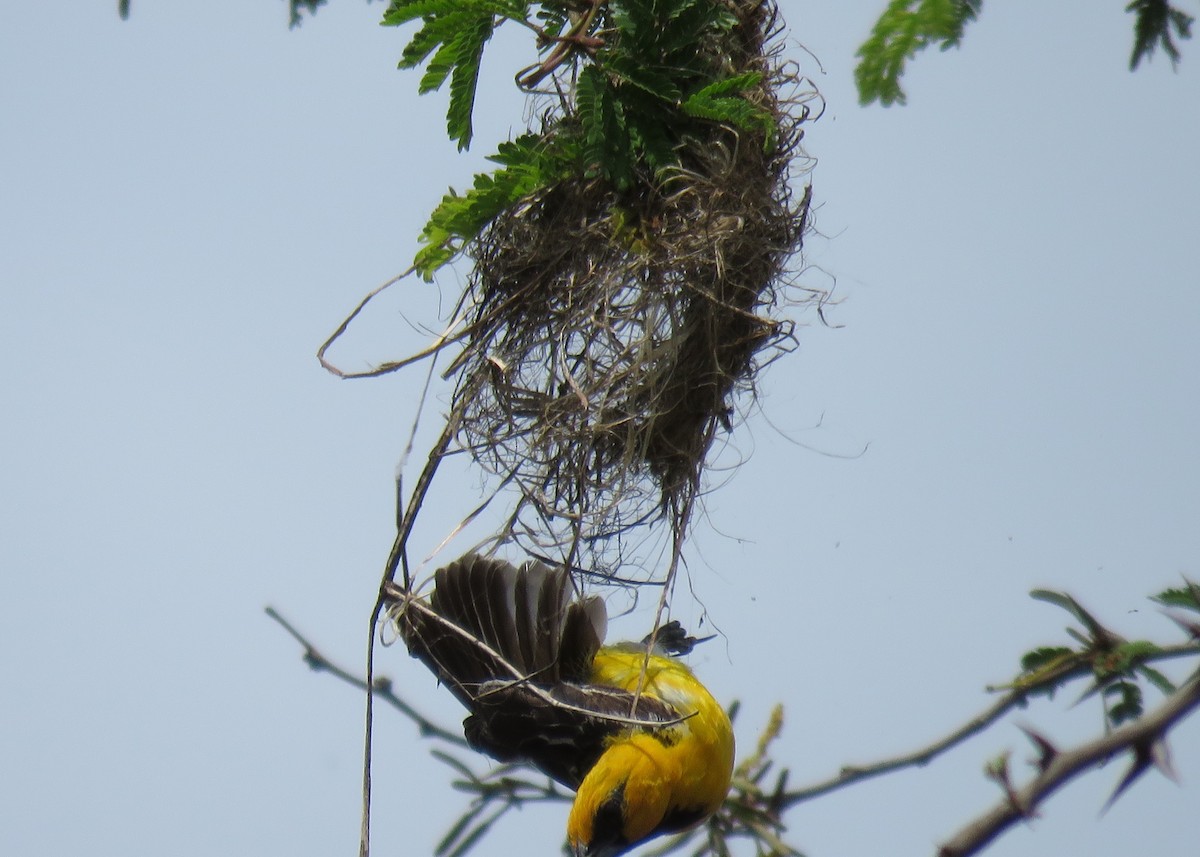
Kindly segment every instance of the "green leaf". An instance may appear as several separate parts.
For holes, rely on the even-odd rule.
[[[706,85],[688,95],[682,105],[683,112],[690,116],[728,124],[745,131],[759,131],[771,137],[775,128],[773,115],[752,103],[740,94],[760,86],[762,79],[761,73],[748,73],[722,79]]]
[[[576,86],[576,112],[579,123],[584,167],[592,174],[599,174],[619,188],[626,188],[632,180],[634,170],[632,145],[624,114],[625,105],[619,100],[607,76],[596,66],[590,65],[581,69]]]
[[[1093,659],[1093,668],[1098,676],[1111,675],[1119,675],[1132,676],[1134,670],[1140,663],[1162,651],[1161,647],[1149,641],[1133,641],[1120,643],[1110,651],[1099,655]]]
[[[418,93],[422,95],[439,89],[453,70],[458,54],[458,46],[454,40],[443,43],[429,62],[425,72],[418,85]]]
[[[1052,604],[1070,612],[1077,618],[1079,618],[1079,606],[1070,595],[1049,590],[1038,589],[1030,591],[1030,598]]]
[[[1164,675],[1160,672],[1143,664],[1137,667],[1137,671],[1153,684],[1159,691],[1165,695],[1169,695],[1175,692],[1176,686]]]
[[[636,115],[626,123],[627,132],[634,156],[644,162],[651,172],[677,164],[676,143],[669,134],[667,123],[652,115]]]
[[[1177,67],[1181,55],[1173,40],[1172,32],[1181,39],[1190,39],[1193,17],[1172,6],[1168,0],[1134,0],[1126,7],[1126,11],[1135,15],[1134,34],[1134,45],[1130,60],[1130,69],[1135,71],[1143,59],[1149,60],[1157,48],[1161,47],[1170,59],[1173,67]]]
[[[535,17],[542,22],[540,26],[548,38],[552,39],[562,34],[569,21],[569,13],[564,9],[542,7],[535,13]]]
[[[430,53],[446,40],[447,18],[442,18],[428,23],[417,32],[403,49],[398,68],[405,69],[414,68],[426,60]]]
[[[528,134],[502,144],[489,159],[502,167],[492,173],[475,175],[472,189],[461,195],[451,190],[433,211],[419,238],[425,244],[416,255],[413,265],[426,280],[431,279],[436,270],[451,261],[499,215],[536,191],[561,179],[573,166],[574,148],[563,144],[551,144],[537,134]]]
[[[763,77],[760,72],[748,72],[741,74],[723,78],[713,82],[692,93],[688,98],[712,98],[725,95],[740,94],[749,89],[755,88],[761,84]]]
[[[1131,663],[1151,657],[1161,652],[1162,648],[1154,642],[1143,640],[1120,643],[1113,652],[1125,663]]]
[[[628,57],[614,56],[604,67],[619,80],[637,87],[649,94],[671,104],[677,104],[682,97],[682,93],[669,71],[640,65]]]
[[[394,0],[385,12],[381,21],[381,26],[399,26],[417,19],[435,19],[461,13],[464,5],[457,0],[406,0]]]
[[[1035,590],[1030,593],[1032,598],[1052,604],[1070,612],[1087,629],[1093,641],[1100,643],[1106,643],[1113,640],[1113,635],[1102,625],[1070,595],[1047,590]]]
[[[1200,612],[1200,586],[1187,580],[1187,587],[1171,588],[1151,597],[1154,601],[1165,606],[1174,607]]]
[[[392,0],[381,21],[381,26],[399,26],[414,20],[422,19],[428,22],[456,16],[476,17],[493,16],[523,21],[527,18],[530,4],[524,0]]]
[[[446,854],[463,833],[466,828],[482,810],[482,804],[471,807],[461,816],[457,820],[445,834],[435,847],[435,855]]]
[[[1107,711],[1108,719],[1114,727],[1124,722],[1135,719],[1143,713],[1143,697],[1140,687],[1132,682],[1123,681],[1114,683],[1104,688],[1103,695],[1107,703],[1111,702],[1114,696],[1116,700]]]
[[[457,51],[450,89],[451,96],[447,114],[447,127],[449,136],[457,142],[460,151],[469,147],[473,131],[472,118],[484,44],[491,38],[494,28],[494,20],[490,17],[477,19],[474,24],[464,27],[462,34],[456,41]]]
[[[481,822],[468,834],[462,840],[453,850],[443,853],[439,851],[439,857],[461,857],[471,850],[478,841],[489,831],[496,821],[498,815],[506,810],[507,806],[502,806],[499,812]]]
[[[1040,647],[1023,654],[1020,661],[1022,671],[1026,673],[1036,672],[1048,666],[1053,665],[1070,657],[1075,654],[1073,650],[1067,647]]]
[[[875,24],[870,36],[856,54],[860,61],[854,72],[861,105],[877,101],[886,106],[906,103],[906,96],[900,84],[908,60],[931,45],[938,44],[943,51],[960,44],[966,24],[978,17],[983,0],[891,0]]]
[[[447,111],[447,133],[460,150],[469,147],[473,132],[472,119],[483,49],[490,39],[499,20],[510,19],[525,21],[530,7],[527,0],[393,0],[380,22],[386,26],[399,26],[415,20],[422,20],[422,25],[403,49],[399,66],[403,68],[413,68],[427,60],[427,68],[418,85],[418,93],[424,94],[437,90],[449,79],[450,99]]]
[[[482,784],[481,781],[467,765],[448,753],[437,749],[432,749],[429,754],[458,772],[465,778],[477,784]]]

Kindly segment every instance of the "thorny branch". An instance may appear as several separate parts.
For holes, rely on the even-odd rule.
[[[1097,766],[1128,750],[1134,753],[1133,764],[1110,798],[1110,804],[1149,767],[1156,766],[1169,776],[1173,776],[1165,752],[1166,735],[1176,723],[1200,707],[1200,671],[1196,671],[1184,685],[1156,710],[1097,739],[1070,750],[1059,752],[1042,737],[1031,733],[1030,737],[1042,752],[1038,775],[1019,791],[1008,785],[1006,772],[1003,776],[1006,796],[993,808],[966,825],[938,849],[938,857],[964,857],[978,853],[1015,822],[1032,817],[1038,805],[1060,787],[1084,771]]]

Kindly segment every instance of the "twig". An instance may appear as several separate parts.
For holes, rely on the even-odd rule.
[[[555,37],[556,46],[545,60],[518,73],[516,80],[518,87],[529,91],[548,76],[552,74],[578,50],[582,49],[592,52],[605,45],[604,39],[587,35],[597,16],[606,4],[603,0],[593,0],[587,12],[576,20],[568,32],[563,36]]]
[[[1200,672],[1196,672],[1156,710],[1101,737],[1069,751],[1056,753],[1047,759],[1040,773],[1024,787],[1001,800],[996,806],[962,828],[938,849],[938,857],[966,857],[977,853],[1014,823],[1030,816],[1040,802],[1079,773],[1096,766],[1127,750],[1133,750],[1135,754],[1134,766],[1118,788],[1117,793],[1148,767],[1152,748],[1163,739],[1173,725],[1200,707]]]
[[[438,467],[447,453],[459,425],[460,409],[455,409],[448,418],[439,439],[428,455],[426,463],[419,476],[408,506],[403,515],[385,566],[384,574],[381,580],[375,611],[372,618],[372,635],[383,605],[385,588],[393,583],[417,515],[421,509]],[[407,567],[403,576],[403,586],[405,590],[412,589]]]
[[[462,736],[443,728],[420,713],[394,692],[391,680],[380,676],[374,683],[375,695],[395,708],[414,723],[422,737],[433,737],[463,748],[470,747]],[[271,607],[265,607],[266,614],[284,628],[304,649],[303,659],[315,671],[323,671],[363,691],[368,690],[368,682],[332,662],[299,632],[294,626]]]
[[[369,378],[391,373],[438,353],[449,345],[465,338],[471,332],[471,328],[462,329],[456,334],[451,333],[458,326],[462,319],[456,315],[444,332],[437,337],[432,345],[402,360],[385,362],[370,369],[359,372],[349,372],[341,369],[326,359],[326,352],[346,331],[354,320],[374,298],[415,271],[415,266],[409,268],[366,294],[347,317],[340,324],[318,349],[317,356],[322,367],[339,378],[348,379]]]
[[[790,791],[783,798],[783,806],[788,807],[839,789],[854,783],[905,768],[924,765],[937,756],[991,725],[1024,700],[1028,693],[1014,691],[997,701],[987,709],[948,735],[918,750],[870,764],[858,766],[845,766],[834,776],[813,785]]]

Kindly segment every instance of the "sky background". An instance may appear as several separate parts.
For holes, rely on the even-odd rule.
[[[339,381],[317,366],[314,350],[366,291],[408,266],[423,218],[448,186],[463,187],[495,142],[520,131],[524,107],[510,76],[530,61],[524,33],[505,32],[487,61],[472,152],[460,156],[444,136],[445,95],[416,96],[417,76],[394,69],[406,34],[376,26],[384,5],[341,0],[290,32],[283,0],[214,0],[200,5],[135,0],[131,21],[119,22],[114,2],[5,2],[0,27],[0,338],[4,352],[0,457],[0,854],[353,855],[357,849],[363,699],[349,688],[305,669],[297,645],[262,614],[273,604],[341,664],[361,665],[367,618],[393,531],[392,482],[424,376],[420,370],[373,381]],[[786,728],[775,749],[797,785],[934,740],[990,704],[983,686],[1012,676],[1022,651],[1064,641],[1065,613],[1027,598],[1035,586],[1070,591],[1123,635],[1175,641],[1178,632],[1143,597],[1200,573],[1200,335],[1195,249],[1200,226],[1200,48],[1187,42],[1178,73],[1161,55],[1135,75],[1127,71],[1132,22],[1120,3],[989,2],[959,51],[921,56],[906,76],[907,108],[860,108],[853,91],[853,55],[883,3],[783,2],[791,55],[824,93],[827,111],[806,133],[817,209],[804,284],[833,291],[828,326],[802,312],[799,350],[764,376],[760,408],[733,440],[743,464],[709,500],[693,544],[691,589],[680,587],[673,614],[694,626],[703,610],[724,635],[690,660],[720,699],[741,699],[740,746],[749,748],[775,701],[787,704]],[[1004,748],[1030,755],[1015,721],[1068,745],[1100,732],[1100,710],[1066,693],[975,739],[927,769],[903,772],[802,805],[790,814],[790,840],[812,857],[923,854],[1000,797],[981,766]],[[987,852],[1001,856],[1191,852],[1200,786],[1200,719],[1192,718],[1172,741],[1182,788],[1151,774],[1101,819],[1097,813],[1124,764],[1084,776]],[[463,803],[406,722],[383,711],[377,725],[374,846],[378,854],[427,854]],[[437,287],[406,281],[378,302],[333,354],[343,367],[360,368],[416,350],[459,285],[451,273]],[[425,555],[480,497],[477,477],[450,472],[414,536],[413,553]],[[557,853],[565,806],[514,816],[479,853]],[[381,650],[379,665],[414,703],[449,725],[462,717],[453,700],[398,649]],[[613,622],[613,636],[641,637],[651,620],[646,609]]]

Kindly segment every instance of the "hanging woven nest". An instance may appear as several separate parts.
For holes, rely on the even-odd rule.
[[[792,324],[781,317],[781,306],[796,300],[782,293],[806,227],[810,192],[794,195],[790,185],[808,108],[794,96],[801,83],[772,47],[776,9],[767,3],[737,3],[737,26],[706,45],[713,61],[732,65],[732,74],[755,73],[759,83],[742,97],[772,120],[756,132],[716,122],[694,122],[677,146],[678,166],[639,174],[623,189],[599,176],[573,176],[543,188],[502,213],[466,248],[473,265],[464,301],[470,337],[451,370],[458,378],[453,404],[459,443],[490,471],[520,487],[523,507],[535,511],[536,523],[513,529],[542,548],[609,537],[664,512],[682,514],[699,487],[707,454],[715,439],[732,427],[738,393],[753,391],[758,371],[791,340]],[[543,139],[574,131],[570,111],[547,119]]]
[[[545,58],[517,76],[521,85],[554,85],[539,128],[502,145],[493,160],[502,166],[462,195],[450,192],[429,219],[413,269],[427,278],[461,254],[472,264],[450,327],[429,349],[361,373],[343,373],[325,359],[325,352],[380,289],[370,294],[317,352],[323,364],[342,377],[384,374],[456,345],[461,349],[443,375],[455,382],[445,427],[406,510],[397,546],[401,552],[443,455],[465,450],[503,487],[517,490],[517,498],[492,543],[515,542],[529,554],[619,582],[611,568],[624,563],[629,531],[666,522],[673,537],[675,568],[714,441],[731,431],[765,366],[795,343],[789,310],[823,301],[825,293],[799,286],[794,279],[809,215],[810,187],[792,188],[812,166],[800,144],[818,94],[793,64],[781,60],[776,6],[766,0],[540,0],[536,17]],[[392,2],[385,23],[425,22],[405,51],[404,66],[420,64],[437,38],[445,40],[422,84],[446,80],[451,66],[433,66],[463,32],[467,47],[456,48],[448,129],[466,146],[480,51],[502,15],[490,6],[469,7],[479,20],[465,31],[458,27],[459,5]]]

